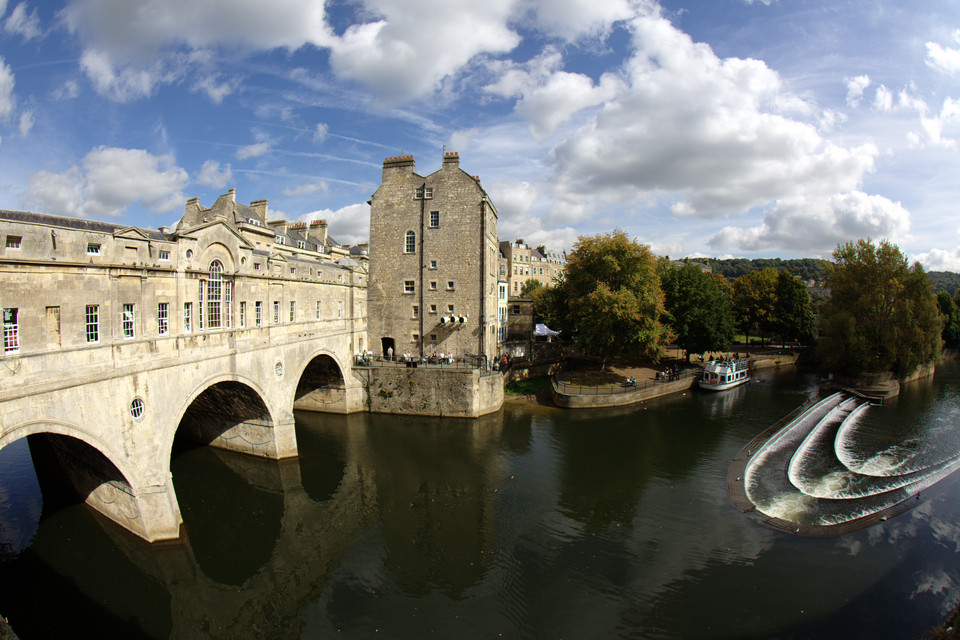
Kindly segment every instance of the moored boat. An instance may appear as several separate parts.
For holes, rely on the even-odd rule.
[[[706,363],[703,374],[699,382],[700,387],[706,390],[720,391],[736,387],[749,381],[750,377],[749,369],[747,360],[735,359],[726,359],[722,360],[712,360]]]

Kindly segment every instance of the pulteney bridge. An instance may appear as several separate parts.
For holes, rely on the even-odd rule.
[[[3,362],[0,372],[0,448],[25,436],[46,433],[72,482],[90,506],[148,541],[179,538],[182,520],[169,469],[174,439],[182,436],[209,445],[275,459],[297,456],[293,409],[318,409],[330,412],[349,412],[362,409],[362,390],[350,373],[352,322],[331,320],[305,326],[289,325],[113,344],[82,353],[84,362],[99,362],[98,366],[72,366],[70,352],[50,352]]]
[[[43,214],[0,210],[0,306],[3,316],[3,350],[0,354],[0,448],[27,435],[48,439],[67,475],[89,505],[148,541],[179,538],[182,520],[169,469],[174,440],[180,438],[275,459],[297,456],[293,409],[300,408],[336,412],[361,411],[363,386],[352,375],[352,355],[364,347],[366,276],[363,265],[327,237],[325,221],[295,225],[268,220],[266,200],[241,206],[232,190],[208,210],[191,198],[176,229],[145,229]]]

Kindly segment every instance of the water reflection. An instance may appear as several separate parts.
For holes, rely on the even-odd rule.
[[[812,378],[788,372],[765,376],[729,395],[693,392],[599,415],[530,405],[512,406],[478,421],[368,415],[340,416],[303,413],[296,417],[301,457],[279,463],[203,447],[177,453],[171,468],[188,531],[183,544],[151,547],[75,504],[48,509],[29,548],[1,566],[0,611],[11,618],[23,639],[68,636],[80,616],[102,637],[205,638],[423,637],[602,637],[765,638],[918,637],[942,615],[960,581],[960,489],[948,482],[940,495],[903,516],[839,538],[811,540],[761,526],[729,503],[724,480],[729,461],[744,444],[809,396]],[[874,437],[865,431],[876,419],[864,420],[846,439],[882,449],[892,428],[906,435],[911,415],[924,426],[909,437],[948,440],[955,410],[960,410],[960,375],[954,375],[940,393],[908,393],[878,421]]]

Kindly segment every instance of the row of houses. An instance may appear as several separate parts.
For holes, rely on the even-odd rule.
[[[3,311],[4,348],[0,358],[121,341],[176,336],[200,336],[207,332],[333,322],[350,329],[356,352],[429,354],[438,353],[496,358],[508,338],[533,332],[529,304],[519,297],[529,279],[548,285],[565,269],[564,253],[526,246],[522,239],[501,242],[497,235],[497,210],[477,178],[461,170],[457,153],[446,153],[440,169],[423,177],[416,173],[412,155],[385,159],[381,184],[370,199],[370,242],[353,245],[338,242],[329,234],[326,221],[294,222],[269,219],[268,200],[239,203],[234,188],[206,208],[195,197],[186,202],[183,216],[174,227],[149,229],[40,213],[0,210],[0,307]]]

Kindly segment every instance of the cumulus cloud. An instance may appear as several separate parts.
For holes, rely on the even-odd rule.
[[[0,59],[0,119],[8,119],[14,111],[15,105],[14,87],[15,83],[14,75],[9,66],[5,62],[2,56]]]
[[[871,85],[871,79],[866,75],[859,76],[845,79],[844,83],[847,88],[846,104],[854,108],[861,103],[865,89]]]
[[[242,160],[264,155],[270,151],[270,142],[259,142],[239,148],[236,153],[237,159]]]
[[[960,74],[960,49],[956,48],[944,47],[938,43],[930,42],[926,42],[927,54],[926,62],[928,66],[940,72],[950,75]],[[960,29],[957,29],[953,35],[954,41],[960,44]]]
[[[635,13],[632,3],[625,0],[605,0],[601,2],[594,0],[537,0],[527,5],[530,11],[536,18],[535,23],[536,27],[550,34],[572,41],[586,34],[596,36],[605,34],[614,23],[631,18]],[[527,7],[521,2],[521,11]]]
[[[369,237],[369,206],[365,203],[355,203],[336,210],[327,209],[317,210],[300,216],[296,221],[301,222],[308,222],[321,219],[327,220],[330,235],[338,242],[348,244],[354,244],[366,241]]]
[[[27,7],[25,2],[20,2],[13,10],[4,23],[3,28],[5,33],[12,35],[20,35],[23,39],[27,41],[40,36],[42,32],[36,8],[31,13],[27,13]]]
[[[23,204],[52,213],[78,216],[107,217],[119,217],[131,203],[139,202],[152,211],[159,213],[171,211],[181,206],[185,199],[181,191],[188,181],[187,172],[174,164],[173,158],[167,155],[155,156],[144,150],[98,147],[87,154],[80,163],[60,173],[41,171],[28,176],[26,190],[22,197]]]
[[[203,164],[195,179],[198,184],[209,186],[216,189],[223,189],[227,184],[233,180],[233,176],[230,164],[226,164],[222,169],[219,162],[212,160],[207,160]]]
[[[325,195],[329,194],[329,185],[323,180],[316,182],[302,185],[292,188],[284,189],[282,194],[290,196],[305,196],[318,194]]]
[[[753,252],[782,248],[812,251],[824,256],[829,255],[838,244],[865,237],[884,238],[895,240],[909,231],[910,221],[909,212],[898,202],[893,202],[882,196],[853,191],[822,197],[801,196],[778,200],[765,214],[761,225],[747,228],[727,226],[709,240],[709,245],[716,250],[735,250]]]
[[[486,92],[504,97],[519,97],[514,110],[529,122],[531,131],[535,137],[542,140],[552,134],[559,125],[569,120],[572,115],[586,108],[598,105],[615,96],[619,87],[619,81],[614,74],[604,74],[597,85],[586,75],[561,71],[562,59],[561,51],[548,46],[540,55],[525,64],[502,62],[497,70],[498,80],[484,88]]]
[[[631,22],[635,53],[625,66],[623,90],[572,136],[554,147],[551,158],[554,168],[554,183],[562,196],[574,202],[587,196],[609,202],[632,202],[665,193],[675,194],[683,203],[677,213],[708,218],[740,213],[779,199],[822,196],[858,189],[864,173],[873,169],[878,150],[872,143],[846,149],[823,138],[814,124],[787,117],[777,112],[786,94],[776,73],[759,60],[717,57],[708,45],[695,42],[654,11]]]

